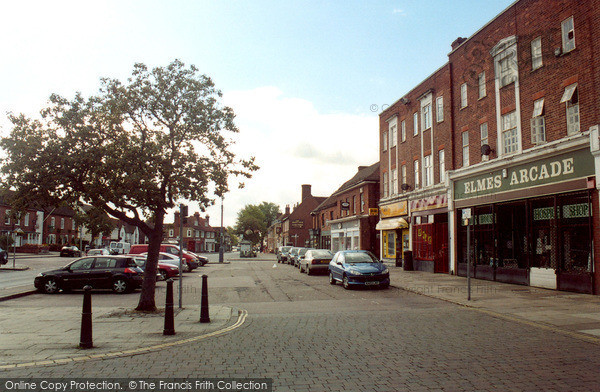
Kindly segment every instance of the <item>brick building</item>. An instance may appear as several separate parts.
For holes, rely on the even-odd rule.
[[[199,212],[195,212],[193,216],[189,216],[184,220],[183,231],[183,237],[184,249],[194,252],[213,252],[218,251],[219,245],[219,236],[220,228],[215,228],[210,226],[210,216],[201,217]],[[170,242],[175,242],[179,243],[180,227],[180,215],[178,211],[174,213],[174,223],[164,225],[165,231],[165,241]]]
[[[330,249],[334,252],[339,250],[354,249],[369,250],[379,255],[379,244],[375,227],[377,223],[377,203],[379,199],[379,162],[370,166],[360,166],[356,174],[311,212],[312,218],[312,225],[310,246],[315,248]]]
[[[600,289],[600,232],[597,172],[600,168],[600,143],[597,126],[600,122],[599,65],[600,1],[550,0],[521,0],[514,3],[470,37],[455,40],[446,64],[380,116],[382,177],[381,226],[385,223],[384,209],[389,205],[399,227],[409,226],[408,246],[417,257],[425,242],[436,243],[436,232],[420,231],[418,225],[443,222],[443,208],[447,208],[449,254],[447,270],[465,276],[467,259],[473,263],[472,275],[477,278],[597,294]],[[403,115],[410,120],[410,110],[420,128],[421,144],[407,142],[405,151],[402,143],[392,144],[389,135],[400,131]],[[429,90],[432,104],[443,95],[443,125],[437,128],[436,109],[427,109]],[[429,139],[424,131],[430,121],[432,125],[431,158],[427,159]],[[445,164],[442,168],[435,160],[438,151],[444,151]],[[439,248],[434,246],[434,270],[438,270]],[[414,173],[402,174],[402,159]],[[431,165],[433,169],[434,186],[427,179]],[[448,170],[444,186],[439,176],[443,170]],[[470,227],[460,218],[471,215]],[[435,214],[422,215],[423,206]],[[471,243],[467,245],[467,230],[471,231]],[[416,195],[418,184],[422,193]],[[409,106],[402,112],[401,105]]]
[[[281,220],[281,236],[283,245],[303,246],[308,246],[310,242],[310,232],[312,224],[311,212],[327,198],[313,196],[311,192],[311,185],[302,185],[301,202],[294,207],[290,212],[289,205],[286,209],[286,213],[290,213]]]

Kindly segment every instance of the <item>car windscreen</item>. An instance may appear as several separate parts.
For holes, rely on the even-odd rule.
[[[324,251],[315,250],[317,251],[312,251],[311,254],[313,258],[332,258],[333,256],[333,255],[330,251],[322,250]]]
[[[376,263],[379,261],[370,255],[371,254],[365,253],[346,253],[345,256],[345,262],[350,264],[357,263]]]

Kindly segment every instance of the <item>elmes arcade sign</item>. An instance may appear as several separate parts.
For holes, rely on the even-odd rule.
[[[527,188],[595,175],[594,160],[589,150],[579,150],[536,161],[501,169],[481,175],[455,181],[454,188],[454,200],[466,199],[503,192]]]

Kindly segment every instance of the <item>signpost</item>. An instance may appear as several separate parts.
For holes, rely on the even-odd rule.
[[[472,218],[472,208],[466,208],[462,210],[462,218],[466,225],[467,229],[467,274],[468,296],[468,300],[471,301],[471,283],[470,279],[471,277],[470,269],[471,263],[470,240],[470,226]]]

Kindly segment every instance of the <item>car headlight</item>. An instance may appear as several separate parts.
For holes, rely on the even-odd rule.
[[[348,272],[353,275],[362,275],[362,273],[358,271],[353,269],[349,269]]]
[[[382,274],[388,274],[389,272],[389,270],[386,266],[386,269],[385,267],[381,273]]]

